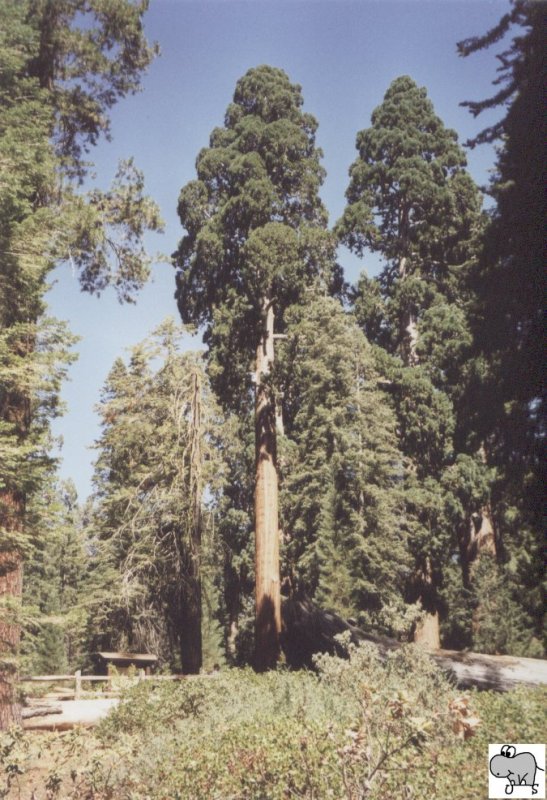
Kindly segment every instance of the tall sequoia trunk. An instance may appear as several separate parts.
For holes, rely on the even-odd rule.
[[[202,464],[201,441],[202,432],[201,411],[201,394],[202,390],[200,377],[196,372],[193,376],[193,388],[191,414],[190,453],[190,472],[189,476],[191,527],[189,540],[187,544],[187,558],[185,569],[181,616],[180,640],[182,672],[186,674],[198,674],[202,666],[202,636],[201,625],[202,621],[201,576],[200,563],[201,557],[202,519],[201,503],[202,499]]]
[[[18,655],[21,631],[15,612],[22,599],[23,571],[23,559],[15,539],[24,529],[25,497],[19,489],[12,485],[5,488],[0,494],[0,527],[8,535],[4,542],[0,541],[0,605],[0,637],[0,731],[12,725],[21,723],[21,711],[17,701]],[[25,392],[14,391],[4,394],[0,408],[0,419],[11,427],[20,442],[24,444],[30,425],[30,400]],[[32,351],[34,343],[32,338],[24,337],[21,341],[17,341],[13,347],[18,357],[25,359]],[[10,534],[14,537],[10,544]]]
[[[17,661],[20,639],[20,628],[14,613],[22,597],[23,564],[21,555],[15,550],[0,551],[0,602],[8,601],[4,607],[0,606],[0,732],[15,724],[21,724],[21,710],[17,700],[17,684],[18,674]],[[22,516],[22,504],[13,493],[5,492],[0,499],[2,513],[0,521],[7,530],[19,529]]]
[[[255,587],[256,606],[255,629],[255,667],[259,672],[274,667],[279,657],[281,624],[278,501],[278,479],[276,457],[276,420],[275,401],[265,380],[274,361],[274,310],[270,299],[263,302],[263,326],[256,357],[256,395],[255,428],[256,465],[255,506]]]

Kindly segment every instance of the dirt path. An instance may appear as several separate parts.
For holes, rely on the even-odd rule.
[[[95,725],[98,721],[106,716],[110,710],[116,706],[119,701],[118,698],[100,698],[85,700],[63,700],[59,704],[63,712],[39,717],[34,717],[24,720],[23,726],[25,730],[67,730],[78,725],[88,727]]]

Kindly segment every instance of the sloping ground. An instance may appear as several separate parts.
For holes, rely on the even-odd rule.
[[[314,669],[314,657],[316,653],[325,652],[346,658],[346,647],[336,638],[340,634],[346,633],[354,644],[365,642],[373,643],[383,658],[401,648],[402,644],[394,639],[365,632],[333,612],[321,608],[307,598],[295,599],[283,600],[282,609],[284,628],[282,636],[282,645],[288,664],[297,668]],[[463,651],[440,650],[429,653],[431,657],[445,673],[450,674],[460,688],[474,687],[504,692],[512,689],[519,685],[538,686],[547,685],[547,660],[503,655],[489,655]]]
[[[25,719],[23,724],[24,730],[54,730],[61,731],[70,729],[77,726],[89,727],[95,725],[98,721],[106,716],[110,710],[118,704],[119,698],[99,698],[83,700],[64,700],[55,706],[61,709],[60,713],[53,713]]]

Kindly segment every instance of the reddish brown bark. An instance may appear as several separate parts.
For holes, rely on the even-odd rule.
[[[25,496],[14,484],[0,491],[0,529],[5,532],[4,541],[0,540],[0,611],[0,730],[5,730],[13,724],[21,724],[21,710],[17,701],[18,657],[20,638],[20,625],[14,613],[22,598],[23,570],[23,559],[14,537],[24,530]],[[0,411],[0,419],[9,424],[20,442],[24,442],[30,426],[31,411],[29,397],[23,390],[4,393]],[[26,334],[13,341],[12,346],[15,354],[20,358],[26,358],[33,350],[35,343],[33,334]],[[14,538],[10,542],[10,535]]]
[[[20,627],[12,617],[14,611],[9,607],[0,608],[0,731],[8,729],[12,725],[21,723],[21,711],[17,699],[17,660],[20,638]],[[9,600],[13,605],[20,601],[22,594],[23,567],[21,557],[15,552],[0,552],[0,601]]]
[[[468,519],[466,524],[462,528],[460,538],[460,553],[463,583],[467,589],[471,586],[473,565],[485,554],[497,560],[498,554],[498,541],[494,524],[494,519],[490,503],[486,502],[483,506],[473,512]],[[478,455],[482,463],[486,465],[487,461],[486,448],[482,445],[478,451]]]
[[[256,606],[255,629],[255,668],[260,671],[274,667],[278,660],[280,651],[281,615],[279,554],[278,493],[278,479],[276,457],[276,420],[275,403],[272,393],[265,380],[274,361],[274,313],[272,303],[267,300],[264,304],[263,330],[257,351],[256,366],[256,380],[257,384],[255,418],[256,466],[255,505],[255,588]]]
[[[440,638],[440,619],[439,612],[435,605],[434,578],[430,560],[426,558],[426,562],[420,577],[420,582],[424,589],[420,600],[424,613],[422,620],[416,626],[413,638],[414,642],[429,650],[439,650],[441,645]]]

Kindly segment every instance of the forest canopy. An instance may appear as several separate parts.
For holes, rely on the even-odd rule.
[[[474,114],[499,105],[505,115],[468,144],[496,141],[498,152],[488,208],[468,168],[465,146],[437,112],[427,90],[407,74],[393,80],[357,135],[343,212],[331,226],[320,191],[326,175],[317,141],[318,121],[306,108],[302,89],[280,67],[256,66],[240,77],[222,119],[196,157],[195,177],[180,188],[177,211],[183,233],[171,263],[180,322],[168,319],[111,366],[97,410],[100,418],[92,496],[80,505],[73,485],[59,480],[50,423],[61,411],[60,388],[73,357],[69,327],[46,314],[47,284],[55,264],[71,264],[85,293],[114,290],[121,302],[135,302],[151,271],[145,233],[162,229],[159,207],[145,193],[144,176],[128,155],[107,191],[93,185],[91,150],[110,135],[112,108],[136,91],[158,48],[146,41],[142,21],[148,3],[125,0],[0,0],[0,690],[0,729],[20,720],[15,688],[20,671],[55,673],[82,667],[98,649],[155,653],[163,669],[187,673],[251,663],[260,672],[283,662],[283,605],[288,599],[308,600],[363,630],[430,647],[542,658],[542,471],[544,434],[542,284],[543,156],[541,4],[516,0],[495,29],[458,45],[465,58],[516,31],[501,61],[496,96],[484,101],[462,99]],[[339,244],[361,258],[379,258],[379,272],[350,284],[344,276]],[[205,349],[187,350],[188,331],[201,333]]]

